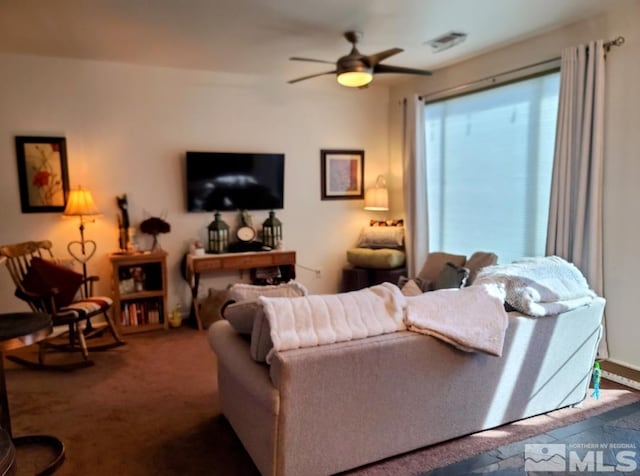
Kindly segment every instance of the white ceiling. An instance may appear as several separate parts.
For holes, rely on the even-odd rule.
[[[246,74],[269,75],[284,80],[333,69],[328,65],[288,61],[290,56],[302,56],[332,61],[349,52],[350,46],[342,36],[344,31],[354,29],[364,33],[358,49],[366,55],[393,47],[403,48],[404,52],[386,60],[384,64],[432,69],[553,29],[599,14],[621,0],[0,0],[0,52],[92,59]],[[436,53],[425,42],[452,30],[469,34],[465,42],[449,50]],[[406,79],[406,75],[384,75],[386,79]],[[310,81],[329,81],[328,76]]]

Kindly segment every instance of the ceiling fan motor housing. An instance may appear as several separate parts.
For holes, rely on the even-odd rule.
[[[346,56],[341,57],[336,64],[336,70],[337,74],[348,72],[364,72],[372,74],[373,69],[368,63],[363,55],[358,55],[356,56],[351,54]]]

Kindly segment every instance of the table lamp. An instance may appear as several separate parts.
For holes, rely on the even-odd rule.
[[[68,243],[67,248],[70,255],[77,261],[81,263],[83,272],[85,297],[88,297],[87,271],[86,264],[89,259],[94,255],[97,247],[96,242],[92,240],[85,240],[84,235],[84,230],[87,217],[93,217],[99,214],[95,203],[89,190],[79,187],[70,191],[65,209],[63,213],[64,216],[76,216],[80,218],[80,223],[79,227],[80,235],[80,241],[72,241]],[[78,254],[78,246],[80,251]]]
[[[383,175],[379,175],[376,180],[375,186],[367,189],[365,192],[365,204],[364,209],[374,211],[389,211],[388,202],[388,190],[386,186],[386,181]]]

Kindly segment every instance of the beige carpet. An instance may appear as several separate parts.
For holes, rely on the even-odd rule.
[[[257,475],[257,471],[225,419],[220,416],[216,385],[215,357],[209,348],[204,332],[183,328],[176,330],[155,332],[126,337],[129,345],[94,355],[96,366],[70,373],[60,373],[26,370],[6,361],[7,383],[15,436],[30,433],[51,433],[62,439],[67,446],[67,459],[57,475],[132,475]],[[413,452],[350,472],[359,475],[414,474],[447,464],[488,450],[640,399],[640,394],[610,383],[598,401],[589,398],[582,409],[567,409]],[[30,474],[35,461],[31,452],[19,452],[19,474]]]

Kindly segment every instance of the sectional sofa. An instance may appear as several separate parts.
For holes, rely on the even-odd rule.
[[[450,439],[578,403],[586,397],[602,326],[604,300],[596,297],[590,304],[555,315],[535,319],[514,311],[509,313],[502,357],[464,352],[434,337],[403,331],[326,345],[275,352],[270,365],[252,359],[248,337],[239,334],[226,319],[214,323],[209,330],[209,338],[217,359],[217,375],[221,409],[261,473],[265,475],[329,475]]]

